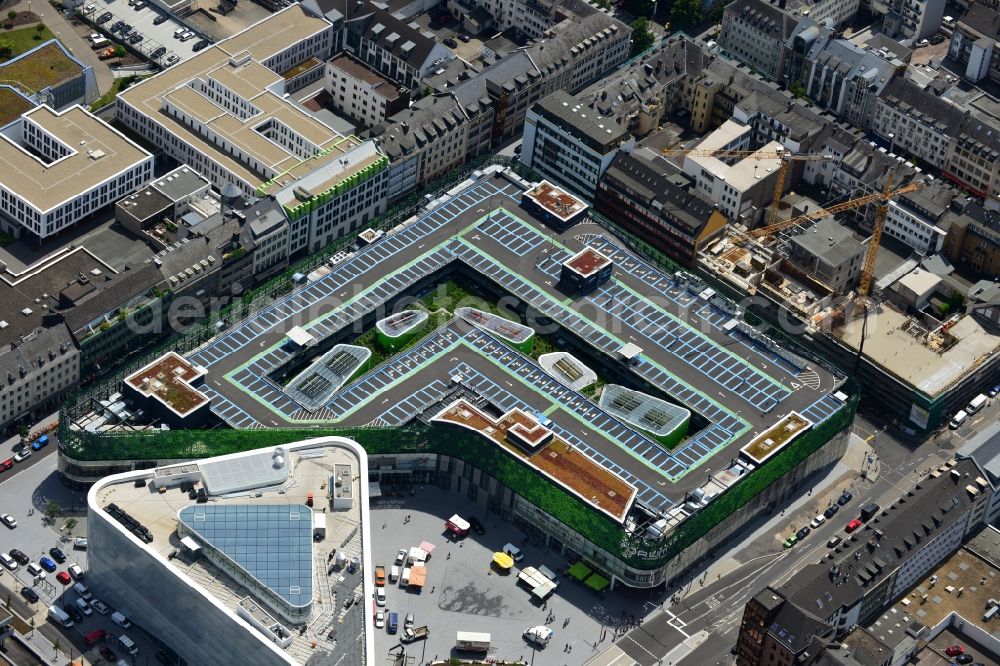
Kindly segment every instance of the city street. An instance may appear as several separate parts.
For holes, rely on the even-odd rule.
[[[735,645],[745,603],[765,585],[780,586],[807,564],[815,561],[827,552],[826,541],[839,533],[862,504],[873,500],[884,506],[893,501],[916,481],[917,474],[950,457],[964,440],[959,436],[931,438],[915,444],[898,438],[860,415],[853,426],[854,436],[844,459],[803,495],[776,509],[777,513],[747,527],[748,540],[719,555],[709,568],[689,578],[683,587],[671,589],[669,594],[680,599],[675,603],[665,602],[662,610],[647,603],[647,620],[618,640],[614,646],[587,663],[597,666],[624,666],[632,662],[644,666],[672,666],[681,662],[700,665],[734,663],[729,650]],[[846,488],[855,496],[837,515],[812,532],[792,549],[783,549],[781,541],[826,508]]]

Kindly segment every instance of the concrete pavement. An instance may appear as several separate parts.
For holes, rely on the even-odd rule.
[[[35,0],[32,7],[32,0],[25,0],[11,7],[15,11],[33,11],[42,17],[42,21],[57,37],[66,48],[70,50],[75,57],[86,64],[93,67],[99,91],[102,95],[111,88],[114,78],[108,66],[99,59],[86,40],[77,33],[77,28],[73,26],[67,17],[43,0]]]

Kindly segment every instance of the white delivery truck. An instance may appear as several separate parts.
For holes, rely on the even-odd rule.
[[[987,396],[983,394],[979,394],[969,403],[965,410],[970,415],[974,414],[976,413],[985,406],[988,400]]]
[[[73,627],[74,623],[71,617],[60,607],[56,605],[53,605],[48,608],[48,618],[66,628]]]
[[[488,633],[457,631],[456,649],[466,651],[470,651],[485,652],[489,650],[491,643],[491,635]]]

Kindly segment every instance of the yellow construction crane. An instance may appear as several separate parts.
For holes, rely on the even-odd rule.
[[[715,157],[721,159],[736,158],[740,159],[753,158],[758,160],[769,159],[779,159],[780,163],[774,190],[774,194],[768,218],[768,226],[775,224],[777,220],[779,207],[788,170],[792,161],[810,161],[831,160],[836,159],[830,154],[795,154],[781,147],[771,151],[692,149],[663,149],[662,154],[666,157]]]

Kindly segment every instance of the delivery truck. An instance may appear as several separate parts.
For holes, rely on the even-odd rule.
[[[491,635],[488,633],[458,631],[457,635],[455,649],[465,651],[485,652],[489,650],[491,643]]]

